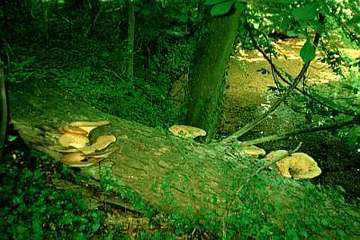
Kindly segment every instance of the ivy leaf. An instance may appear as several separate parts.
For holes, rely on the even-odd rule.
[[[206,0],[204,4],[207,5],[213,5],[221,3],[227,0]]]
[[[313,3],[311,4],[307,4],[301,7],[299,7],[293,10],[292,13],[293,17],[297,20],[300,21],[304,21],[313,20],[317,15],[317,4]]]
[[[230,10],[234,2],[232,1],[226,1],[228,2],[219,3],[221,4],[216,4],[216,5],[212,7],[211,12],[211,16],[219,16],[227,14]]]
[[[302,48],[300,52],[300,55],[302,59],[305,63],[312,61],[315,57],[316,56],[315,52],[315,48],[313,44],[310,40],[307,40],[303,47]]]

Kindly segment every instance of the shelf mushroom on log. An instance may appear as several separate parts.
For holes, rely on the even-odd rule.
[[[249,145],[251,146],[240,146],[239,151],[241,155],[250,156],[256,158],[262,157],[265,156],[266,153],[265,150],[254,145]]]
[[[77,122],[73,122],[64,127],[59,129],[62,134],[59,138],[59,144],[66,149],[58,149],[58,152],[63,153],[63,156],[61,160],[63,163],[75,167],[83,167],[90,166],[101,161],[112,153],[112,150],[104,151],[111,143],[115,143],[116,139],[115,135],[103,135],[98,137],[94,144],[88,145],[89,141],[88,137],[91,131],[96,128],[102,126],[110,124],[111,123],[108,121],[86,122]]]
[[[194,138],[202,136],[206,136],[206,131],[202,129],[196,127],[184,125],[174,125],[170,127],[169,130],[173,135],[183,138],[190,138],[194,139]]]
[[[84,147],[89,143],[89,139],[85,136],[81,134],[70,132],[64,132],[59,138],[58,140],[60,145],[66,148],[80,148]]]
[[[289,156],[275,163],[280,174],[281,175],[287,178],[292,178],[296,180],[307,179],[315,178],[321,174],[321,170],[318,166],[316,161],[308,155],[304,153],[294,153]],[[271,161],[278,156],[288,152],[285,150],[278,150],[269,153],[265,158],[266,160]]]
[[[91,122],[85,121],[81,121],[73,122],[69,124],[69,127],[73,127],[81,129],[87,133],[87,137],[89,135],[92,130],[98,127],[103,126],[110,124],[110,122],[106,120],[101,121]]]

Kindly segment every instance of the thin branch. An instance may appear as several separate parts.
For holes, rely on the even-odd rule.
[[[271,67],[273,77],[277,86],[279,85],[277,80],[276,79],[276,75],[284,82],[290,86],[292,83],[289,82],[281,73],[273,62],[270,55],[270,58],[265,52],[259,45],[249,29],[249,34],[252,42],[254,46],[262,55],[270,65]],[[301,93],[305,96],[321,105],[326,107],[336,112],[337,113],[341,113],[352,116],[357,116],[358,114],[353,111],[343,109],[339,109],[338,107],[331,106],[331,105],[315,97],[304,90],[297,87],[294,89]],[[286,73],[286,75],[291,75],[287,73]]]
[[[317,126],[303,129],[300,129],[293,131],[280,134],[276,134],[268,136],[250,140],[241,142],[241,146],[245,146],[258,144],[266,142],[275,141],[285,139],[292,136],[305,133],[322,131],[329,130],[337,129],[354,125],[359,125],[360,123],[360,118],[354,118],[350,120],[343,122],[338,122],[333,124],[321,126]]]
[[[128,0],[127,4],[128,10],[128,58],[128,67],[127,71],[128,81],[133,82],[134,74],[134,47],[135,27],[135,8],[133,0]]]
[[[286,100],[290,94],[297,86],[304,77],[310,65],[311,61],[305,63],[297,76],[293,80],[293,81],[284,94],[264,113],[259,117],[253,121],[247,124],[239,130],[234,133],[228,137],[222,140],[221,142],[226,144],[236,140],[238,138],[246,133],[262,122],[272,113],[280,106],[280,104]],[[320,39],[320,35],[317,31],[313,41],[315,49],[317,48]],[[248,22],[246,22],[245,25],[246,28],[249,33],[252,42],[256,42],[254,37],[251,33],[251,28]],[[274,68],[275,73],[282,77],[284,79],[281,74],[276,67],[267,56],[265,53],[266,57],[271,63]],[[319,19],[321,25],[324,21],[324,16],[320,14]]]

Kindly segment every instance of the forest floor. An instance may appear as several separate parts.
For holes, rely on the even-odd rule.
[[[223,117],[223,121],[221,131],[226,132],[233,132],[253,118],[257,108],[265,105],[269,103],[267,91],[270,87],[276,87],[271,73],[271,69],[268,63],[257,50],[239,50],[232,58],[229,66],[227,84],[225,94],[226,101]],[[287,39],[289,40],[277,42],[275,47],[280,54],[279,58],[273,60],[278,68],[284,70],[293,76],[297,75],[301,68],[303,63],[299,55],[300,50],[305,42],[297,39]],[[310,66],[307,78],[308,84],[325,84],[330,82],[339,80],[339,76],[337,76],[327,64],[322,63],[318,57]],[[360,57],[360,50],[346,48],[341,50],[351,58]],[[267,127],[262,125],[260,127],[262,131],[266,131]],[[238,113],[242,113],[246,110],[247,116]],[[270,126],[270,131],[274,130],[273,126]]]
[[[219,134],[227,135],[234,132],[255,118],[266,110],[274,100],[274,95],[269,91],[269,87],[276,87],[271,73],[271,69],[268,63],[257,50],[239,50],[231,59],[228,72],[223,116]],[[268,151],[280,148],[290,149],[297,145],[300,141],[304,143],[301,151],[306,152],[312,156],[317,160],[324,171],[322,175],[318,180],[323,183],[338,185],[342,185],[350,194],[359,197],[360,189],[360,177],[355,177],[360,170],[355,166],[357,159],[360,159],[360,152],[355,152],[349,153],[343,146],[341,139],[334,137],[331,133],[325,132],[312,134],[305,134],[291,141],[281,141],[263,144],[261,147]],[[268,119],[251,131],[245,138],[254,138],[293,130],[309,124],[303,113],[294,111],[286,105],[282,104],[282,106]],[[302,67],[302,60],[299,55],[300,50],[304,42],[297,39],[289,39],[285,41],[278,41],[275,47],[281,55],[278,59],[274,59],[274,63],[279,69],[284,70],[295,77]],[[307,77],[307,81],[308,85],[319,84],[325,84],[341,79],[324,63],[322,63],[318,57],[311,65]],[[350,49],[341,49],[345,54],[351,58],[360,57],[360,50]],[[332,161],[332,166],[327,163]]]

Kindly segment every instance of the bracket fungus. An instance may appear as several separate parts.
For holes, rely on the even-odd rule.
[[[79,134],[67,132],[64,132],[59,138],[58,140],[60,145],[67,148],[67,147],[80,148],[84,147],[89,143],[89,139],[86,136]]]
[[[110,122],[106,120],[102,121],[98,121],[94,122],[82,121],[71,122],[68,126],[78,128],[83,130],[87,133],[87,137],[89,135],[92,130],[98,127],[103,126],[110,124]]]
[[[294,153],[282,159],[277,162],[276,161],[276,165],[280,174],[281,175],[288,178],[292,178],[296,180],[305,179],[309,179],[317,177],[321,174],[321,170],[318,166],[316,161],[308,155],[304,153]],[[279,150],[270,153],[264,158],[270,161],[280,155],[288,153],[286,150]]]
[[[102,160],[110,155],[114,151],[106,151],[105,149],[112,143],[116,142],[116,137],[113,135],[103,135],[98,137],[94,144],[89,145],[89,139],[88,137],[91,131],[97,127],[106,125],[110,123],[109,121],[99,121],[97,122],[73,122],[64,127],[59,129],[61,134],[58,140],[59,144],[66,149],[58,149],[57,151],[63,154],[61,161],[65,164],[76,167],[90,166]]]
[[[206,131],[202,129],[196,127],[184,125],[174,125],[170,127],[169,130],[173,135],[184,138],[191,138],[193,139],[200,136],[206,136]]]
[[[83,153],[79,152],[75,152],[73,153],[68,153],[64,155],[61,161],[66,164],[68,165],[77,164],[75,163],[80,163],[86,159],[85,155]]]
[[[80,151],[85,154],[89,154],[93,153],[97,151],[100,151],[106,148],[112,143],[116,141],[116,137],[113,135],[102,135],[97,138],[96,142],[91,145],[83,147],[84,148],[79,148]]]
[[[89,154],[87,155],[81,152],[69,153],[64,155],[61,161],[65,164],[70,166],[73,167],[85,167],[93,165],[101,161],[114,152],[110,150],[108,151],[101,152]]]
[[[265,159],[269,161],[272,161],[278,158],[283,158],[288,156],[289,154],[290,153],[286,150],[274,150],[276,151],[272,151],[265,156]]]
[[[259,156],[264,156],[266,154],[265,150],[254,145],[251,145],[247,146],[240,146],[239,150],[240,154],[247,155],[245,156],[250,156],[256,158],[261,157]]]

